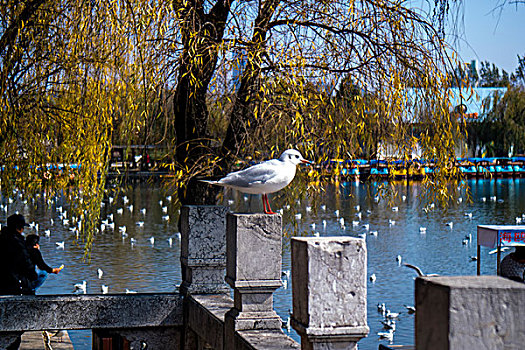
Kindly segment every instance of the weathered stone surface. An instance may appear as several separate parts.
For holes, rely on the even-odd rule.
[[[416,346],[417,350],[466,349],[522,349],[525,342],[525,326],[523,319],[525,312],[525,285],[520,283],[497,276],[456,276],[452,277],[425,277],[416,279]]]
[[[180,288],[182,293],[213,293],[228,292],[229,288],[224,281],[226,262],[226,215],[228,208],[220,206],[184,206],[181,210],[181,264],[183,281]]]
[[[227,282],[233,287],[243,287],[243,281],[261,281],[260,285],[269,282],[270,289],[274,289],[280,287],[282,251],[282,217],[279,215],[257,214],[238,214],[228,213],[227,218]],[[279,283],[277,286],[275,280]]]
[[[152,328],[130,329],[111,330],[110,334],[116,334],[126,339],[129,343],[130,349],[140,350],[144,349],[167,350],[174,350],[181,349],[181,337],[180,330],[174,327],[167,327],[163,328]]]
[[[337,342],[332,340],[325,341],[327,342],[319,341],[314,342],[306,341],[304,337],[301,347],[302,350],[358,350],[357,342],[349,341],[341,341]]]
[[[183,304],[181,295],[168,293],[162,294],[100,295],[28,296],[0,296],[0,329],[4,331],[18,331],[52,329],[77,329],[110,328],[148,327],[163,326],[181,326],[183,318]]]
[[[217,294],[215,295],[193,295],[189,296],[187,301],[188,305],[188,325],[198,336],[213,348],[219,350],[223,349],[224,339],[224,319],[225,315],[233,306],[233,300],[228,296],[224,294]]]
[[[233,349],[235,331],[258,329],[280,329],[282,322],[280,318],[273,309],[273,293],[275,289],[281,286],[282,234],[282,219],[280,215],[255,214],[238,214],[228,213],[227,218],[227,273],[226,280],[234,289],[234,306],[225,316],[225,348]]]
[[[259,350],[264,349],[268,350],[275,349],[300,349],[300,345],[292,339],[284,334],[281,330],[250,330],[248,331],[238,331],[236,339],[236,350],[251,349],[255,349]]]
[[[366,246],[364,240],[351,237],[306,237],[292,239],[292,274],[293,296],[293,316],[297,326],[302,325],[307,333],[320,336],[325,332],[342,335],[348,333],[363,333],[361,337],[368,333],[366,319],[366,269],[367,265]]]

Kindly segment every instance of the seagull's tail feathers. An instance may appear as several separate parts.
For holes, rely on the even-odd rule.
[[[215,180],[199,180],[197,181],[213,185],[222,185],[222,184]]]

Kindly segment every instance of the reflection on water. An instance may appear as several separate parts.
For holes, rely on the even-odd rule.
[[[408,315],[404,305],[414,305],[414,271],[398,264],[396,258],[399,254],[403,261],[419,266],[425,273],[437,273],[443,275],[475,275],[476,265],[469,257],[476,255],[475,236],[477,224],[515,224],[515,218],[525,213],[525,179],[499,179],[495,180],[469,180],[473,203],[467,203],[466,199],[444,212],[437,208],[427,214],[419,201],[423,191],[419,183],[397,186],[401,196],[392,206],[383,201],[376,202],[369,194],[378,183],[342,183],[341,194],[337,196],[333,188],[327,188],[319,207],[307,212],[309,204],[302,201],[300,207],[302,218],[297,220],[301,234],[312,235],[317,231],[321,235],[349,235],[366,237],[368,253],[368,276],[374,273],[377,278],[375,282],[368,281],[368,323],[371,335],[359,342],[360,349],[377,349],[379,340],[376,334],[382,330],[382,316],[377,311],[377,303],[383,303],[393,312],[401,312],[393,339],[396,344],[413,344],[414,316]],[[181,281],[180,264],[180,243],[177,236],[178,210],[161,189],[148,184],[136,186],[125,193],[131,202],[124,206],[122,196],[102,209],[102,219],[113,213],[115,224],[114,230],[108,228],[96,238],[89,262],[83,260],[83,246],[73,244],[74,233],[62,225],[56,208],[47,208],[37,199],[35,207],[18,201],[9,206],[9,215],[16,210],[25,215],[27,220],[38,222],[40,234],[50,228],[50,237],[41,237],[41,247],[44,258],[51,266],[66,265],[60,275],[51,275],[40,290],[39,294],[72,294],[74,284],[87,280],[87,293],[101,293],[102,284],[109,286],[109,293],[124,293],[126,289],[142,292],[172,292]],[[287,289],[277,289],[274,300],[277,312],[285,321],[292,307],[291,294],[291,282]],[[236,210],[260,210],[260,200],[254,197],[245,202],[243,195],[233,194],[235,201],[231,206]],[[70,333],[76,349],[91,349],[90,331],[77,331]],[[495,255],[489,255],[488,250],[482,249],[482,274],[495,274]],[[284,239],[283,270],[290,270],[289,238]],[[295,213],[284,211],[284,222],[290,222]],[[65,249],[57,249],[55,243],[65,240]],[[473,241],[463,244],[464,237],[473,235]],[[100,267],[105,273],[98,280],[97,271]],[[126,225],[126,238],[118,229]],[[346,224],[342,228],[340,220],[341,216]],[[155,238],[153,246],[149,240],[150,236]],[[137,225],[138,221],[145,221],[143,226]],[[299,340],[292,329],[291,336]],[[420,227],[426,227],[426,232],[421,232]],[[133,203],[133,212],[127,208]],[[353,225],[352,221],[359,221],[359,225]],[[137,241],[131,245],[131,238]],[[377,231],[377,236],[369,234]],[[144,207],[147,213],[140,212]],[[8,203],[4,197],[2,203]],[[326,205],[325,211],[320,205]],[[495,195],[496,201],[490,200]],[[394,205],[398,210],[391,210]]]

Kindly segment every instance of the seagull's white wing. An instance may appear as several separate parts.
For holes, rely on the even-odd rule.
[[[234,172],[219,180],[217,184],[241,188],[247,188],[259,184],[263,184],[275,177],[278,176],[278,167],[282,162],[278,160],[272,159],[240,171]]]

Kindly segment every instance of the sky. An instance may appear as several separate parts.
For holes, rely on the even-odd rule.
[[[469,62],[475,58],[479,62],[488,61],[510,73],[514,72],[517,67],[517,55],[525,56],[525,2],[517,5],[506,5],[500,9],[493,10],[503,0],[463,0],[463,7],[460,14],[463,18],[460,22],[458,46],[460,56],[463,62]]]

